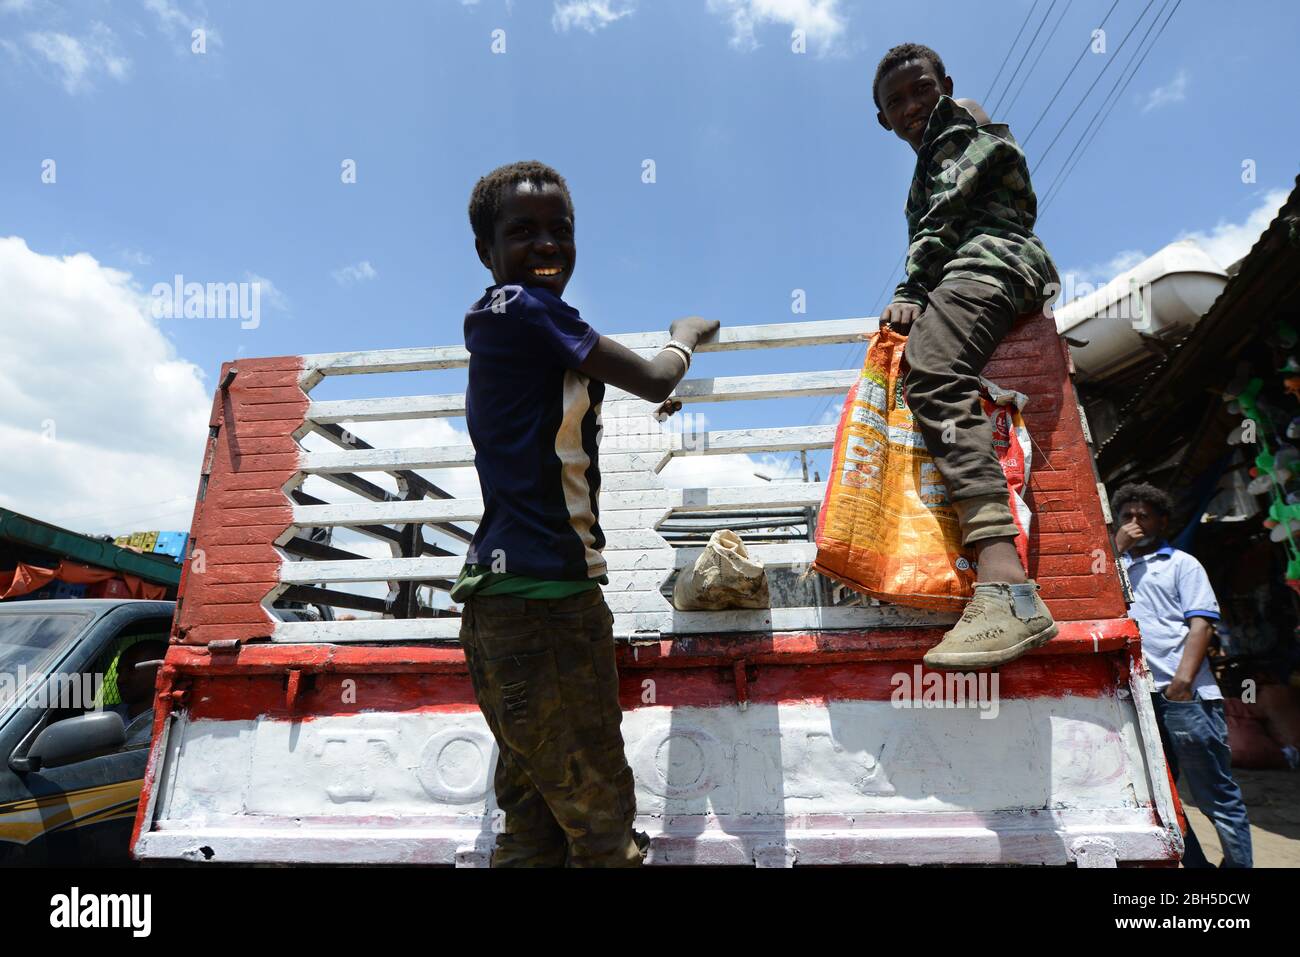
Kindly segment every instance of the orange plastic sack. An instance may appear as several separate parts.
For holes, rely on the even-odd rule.
[[[962,550],[957,515],[949,500],[944,482],[905,403],[902,363],[906,337],[884,329],[872,336],[861,375],[846,397],[836,434],[832,465],[816,530],[817,556],[813,567],[824,575],[861,593],[892,603],[939,610],[959,610],[972,595],[975,573],[972,553]],[[1026,397],[982,380],[986,393],[981,400],[992,421],[995,451],[1008,481],[1010,509],[1020,530],[1015,545],[1026,568],[1030,514],[1023,497],[1031,465],[1030,439],[1021,414]]]

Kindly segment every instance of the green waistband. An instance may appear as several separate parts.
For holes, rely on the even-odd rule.
[[[608,583],[608,577],[603,575],[596,579],[561,581],[539,579],[511,573],[490,572],[490,566],[465,564],[448,595],[453,602],[462,602],[472,594],[499,595],[509,594],[527,598],[554,599],[567,597]]]

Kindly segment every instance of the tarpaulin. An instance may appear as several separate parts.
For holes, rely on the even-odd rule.
[[[35,592],[55,580],[73,584],[92,584],[115,579],[121,579],[132,598],[155,600],[166,600],[167,590],[165,586],[147,582],[133,575],[107,569],[93,567],[61,560],[57,567],[52,569],[34,565],[19,563],[12,572],[0,570],[0,600],[8,599]]]

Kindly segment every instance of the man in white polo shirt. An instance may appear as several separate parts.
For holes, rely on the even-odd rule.
[[[1214,622],[1219,619],[1219,606],[1203,566],[1192,555],[1172,547],[1164,538],[1173,509],[1172,499],[1160,489],[1145,483],[1123,485],[1115,495],[1111,509],[1119,525],[1114,543],[1130,579],[1134,600],[1128,614],[1138,622],[1145,662],[1154,679],[1153,706],[1174,781],[1184,772],[1197,807],[1214,823],[1224,852],[1223,867],[1252,867],[1251,833],[1240,789],[1232,776],[1223,698],[1206,659]],[[1190,827],[1185,836],[1184,867],[1211,867]]]

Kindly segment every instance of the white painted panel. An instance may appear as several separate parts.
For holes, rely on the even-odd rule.
[[[465,416],[465,402],[463,393],[452,394],[339,400],[320,400],[311,402],[305,418],[318,424],[330,424],[387,420],[403,420]]]
[[[607,534],[607,541],[606,550],[633,549],[652,550],[665,548],[666,542],[652,529],[646,528],[618,529]]]
[[[664,483],[657,473],[652,471],[635,471],[611,472],[606,470],[606,462],[603,453],[600,460],[601,474],[601,495],[611,492],[624,492],[634,490],[659,489],[664,488]]]
[[[992,709],[901,709],[876,701],[705,708],[642,707],[625,713],[623,724],[630,764],[638,778],[638,807],[644,814],[746,814],[883,813],[889,811],[992,811],[1019,808],[1134,808],[1152,801],[1129,703],[1108,696],[1004,700]],[[403,712],[317,718],[305,725],[283,720],[188,722],[171,793],[158,807],[159,818],[173,820],[207,814],[376,814],[491,807],[490,774],[495,745],[479,713]]]
[[[601,512],[599,520],[602,529],[608,537],[621,530],[653,529],[672,514],[667,506],[657,508],[633,508]]]
[[[341,451],[304,452],[300,454],[299,469],[307,474],[375,471],[472,466],[474,461],[474,450],[472,445],[432,447],[356,449]]]
[[[645,612],[660,613],[665,616],[673,615],[672,605],[654,586],[648,578],[642,582],[643,587],[639,590],[623,591],[615,587],[606,588],[604,595],[606,603],[617,619],[619,615],[637,612]],[[611,586],[614,582],[614,576],[611,576]]]
[[[854,369],[794,373],[781,373],[684,379],[674,388],[673,396],[684,403],[712,402],[845,394],[859,375]],[[318,424],[334,424],[346,422],[388,421],[465,416],[464,393],[339,400],[321,400],[310,403],[306,418]],[[653,405],[632,394],[612,386],[606,386],[606,405],[618,402],[637,402],[649,407]]]
[[[440,346],[303,355],[302,359],[307,374],[315,373],[329,375],[389,372],[422,371],[466,366],[470,356],[464,346]]]
[[[454,555],[441,557],[306,561],[284,562],[280,569],[280,582],[287,584],[306,584],[319,582],[348,583],[375,581],[424,581],[442,578],[456,578],[464,564],[464,556]]]
[[[615,595],[606,590],[605,599],[615,614],[614,635],[621,638],[643,637],[647,633],[673,635],[792,632],[911,627],[947,627],[956,620],[956,613],[926,611],[893,605],[857,607],[814,607],[718,611],[656,611],[658,598],[651,594]],[[459,633],[459,617],[425,619],[367,619],[327,622],[276,622],[271,640],[283,643],[345,643],[354,642],[455,640]]]
[[[725,430],[697,433],[670,433],[666,444],[653,436],[644,437],[628,436],[626,445],[619,447],[627,451],[644,449],[650,450],[665,444],[674,455],[693,454],[727,454],[747,452],[770,452],[828,448],[833,444],[835,428],[832,424],[764,429]],[[299,469],[309,474],[459,467],[473,464],[474,452],[472,445],[456,446],[302,452]]]
[[[628,759],[637,781],[638,825],[653,834],[658,862],[709,863],[745,859],[773,840],[796,855],[796,863],[1069,862],[1085,840],[1110,842],[1122,859],[1168,857],[1172,838],[1152,817],[1153,796],[1132,699],[1071,697],[1003,700],[995,708],[900,709],[883,700],[712,707],[648,706],[624,713],[623,729]],[[315,717],[312,722],[177,720],[186,744],[162,771],[168,786],[156,801],[154,828],[139,850],[147,857],[178,855],[202,841],[222,859],[398,861],[411,859],[413,831],[446,862],[477,833],[491,842],[493,739],[478,712],[404,712]]]
[[[698,454],[702,455],[761,452],[797,451],[803,449],[830,448],[833,443],[836,425],[815,425],[777,428],[724,430],[698,433],[671,433],[673,455]]]
[[[803,396],[842,395],[856,382],[859,373],[854,370],[832,370],[794,373],[777,373],[743,376],[725,376],[710,378],[693,378],[682,380],[673,391],[673,396],[684,404]],[[606,402],[629,400],[636,401],[637,397],[611,386],[607,388]]]
[[[657,549],[612,549],[607,547],[602,553],[610,573],[617,571],[658,569],[666,573],[674,567],[674,550],[669,546],[662,545]]]
[[[344,504],[318,505],[294,505],[293,510],[293,524],[302,527],[327,527],[344,525],[379,524],[435,523],[455,521],[478,521],[482,518],[483,502],[479,499],[422,499],[411,501],[383,502],[352,502]]]
[[[627,549],[607,547],[602,554],[610,571],[635,569],[648,570],[653,568],[667,571],[692,565],[704,551],[704,546],[693,546],[677,548],[665,546],[656,549]],[[810,564],[816,557],[816,544],[811,542],[747,544],[746,548],[751,558],[768,567],[786,567]]]
[[[878,318],[865,318],[723,327],[711,341],[699,344],[695,352],[731,351],[746,349],[834,344],[858,341],[878,328]],[[304,355],[303,361],[307,376],[428,370],[463,366],[468,363],[468,354],[462,345]],[[667,331],[615,335],[610,337],[631,349],[659,349],[668,341]]]

